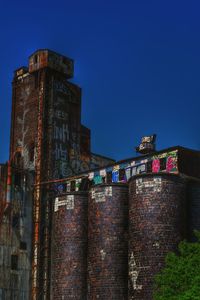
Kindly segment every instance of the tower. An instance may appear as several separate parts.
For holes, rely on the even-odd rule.
[[[72,60],[66,57],[49,50],[38,50],[29,57],[29,68],[23,67],[15,72],[13,83],[13,95],[12,118],[11,134],[10,157],[21,161],[23,169],[35,170],[36,175],[40,174],[40,179],[47,180],[64,177],[71,175],[79,171],[81,156],[81,146],[87,148],[85,151],[89,162],[90,150],[90,131],[81,125],[81,89],[76,85],[68,81],[73,77],[74,64]],[[87,135],[81,145],[83,135]]]
[[[12,171],[11,180],[11,186],[10,199],[12,203],[23,203],[24,207],[28,208],[26,215],[19,209],[19,223],[23,217],[24,225],[30,234],[25,236],[28,247],[28,259],[32,261],[32,265],[28,267],[31,272],[31,299],[48,299],[50,291],[50,277],[51,237],[52,191],[43,188],[41,183],[68,177],[98,166],[105,165],[113,161],[107,158],[92,154],[90,148],[90,130],[81,124],[81,88],[69,81],[73,77],[74,69],[74,63],[72,59],[46,49],[35,51],[29,58],[28,67],[21,67],[15,71],[13,82],[12,115],[10,145],[10,158],[9,165]]]

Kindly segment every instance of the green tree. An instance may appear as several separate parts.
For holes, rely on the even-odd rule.
[[[194,231],[197,238],[197,241],[193,243],[190,243],[186,241],[181,242],[179,245],[177,254],[173,253],[169,253],[166,257],[166,262],[165,267],[155,278],[154,295],[153,300],[200,300],[200,232]]]

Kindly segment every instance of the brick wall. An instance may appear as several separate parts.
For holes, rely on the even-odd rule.
[[[150,175],[142,175],[132,178],[129,185],[129,225],[130,223],[129,232],[129,299],[142,300],[152,300],[153,277],[164,265],[164,260],[166,253],[176,249],[178,243],[182,240],[185,235],[185,212],[186,188],[185,181],[175,175],[148,174]]]
[[[128,288],[127,283],[127,277],[128,273],[127,266],[127,242],[128,202],[128,187],[124,184],[114,184],[112,185],[100,185],[91,189],[89,196],[88,213],[89,226],[88,233],[88,299],[97,299],[101,300],[106,299],[120,300],[127,299],[127,292]]]

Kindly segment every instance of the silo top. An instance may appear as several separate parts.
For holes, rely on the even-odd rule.
[[[46,49],[40,49],[42,50],[38,50],[32,54],[29,58],[29,73],[31,73],[47,67],[65,75],[68,79],[73,77],[74,71],[74,64],[73,60],[65,56],[59,54],[53,51]]]

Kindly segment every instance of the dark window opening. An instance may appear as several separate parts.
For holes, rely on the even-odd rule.
[[[19,229],[20,225],[20,215],[18,214],[14,214],[12,220],[12,227],[16,229]]]
[[[20,241],[20,249],[23,250],[27,250],[27,246],[26,242]]]
[[[20,186],[21,184],[21,174],[17,172],[14,174],[14,185],[16,186]]]
[[[16,255],[11,255],[11,270],[18,270],[18,256]]]

